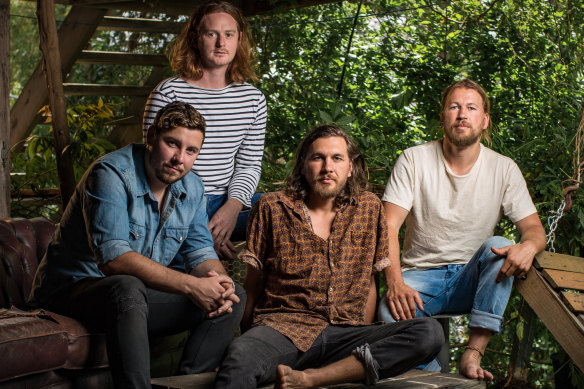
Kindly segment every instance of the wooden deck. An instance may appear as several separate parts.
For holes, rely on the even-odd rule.
[[[458,375],[432,372],[427,372],[419,370],[412,370],[397,377],[385,379],[378,382],[374,388],[387,389],[419,389],[430,388],[437,389],[444,388],[454,389],[471,388],[486,388],[485,381],[471,380]],[[168,377],[152,379],[152,389],[212,389],[215,373],[205,373],[203,374]],[[367,386],[360,384],[345,384],[330,386],[329,388],[341,389],[364,388]],[[260,388],[263,389],[273,389],[272,385]]]
[[[517,280],[515,286],[533,310],[568,354],[581,371],[584,371],[584,258],[548,252],[544,251],[537,256],[533,266],[530,270],[526,280]]]

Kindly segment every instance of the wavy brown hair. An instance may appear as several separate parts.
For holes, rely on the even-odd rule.
[[[463,79],[452,84],[445,88],[442,93],[441,100],[441,107],[440,111],[442,120],[442,115],[445,109],[448,98],[453,91],[458,88],[470,89],[474,90],[481,96],[483,103],[482,107],[485,113],[490,116],[490,102],[486,93],[484,89],[477,83],[469,79]],[[492,121],[489,119],[489,123],[486,129],[481,133],[481,139],[490,145],[491,141],[491,135]]]
[[[342,129],[336,125],[328,124],[315,126],[311,129],[299,146],[296,151],[295,158],[295,164],[291,174],[286,180],[286,190],[288,194],[297,200],[301,199],[306,201],[309,193],[309,186],[302,172],[302,167],[305,161],[310,146],[319,138],[334,137],[341,137],[346,141],[348,154],[353,166],[352,173],[342,191],[335,199],[335,204],[337,207],[349,203],[352,198],[356,198],[360,192],[367,189],[369,172],[366,162],[352,138]]]
[[[230,3],[223,1],[209,1],[198,7],[192,14],[188,22],[171,47],[169,54],[169,58],[173,71],[179,76],[199,81],[203,74],[199,45],[202,21],[206,15],[214,13],[226,13],[233,17],[237,23],[239,36],[237,50],[234,58],[227,70],[226,77],[228,82],[244,83],[248,80],[256,81],[257,77],[253,65],[255,61],[255,55],[254,44],[245,18],[240,10]]]
[[[182,102],[173,102],[168,104],[159,110],[150,128],[152,135],[159,136],[159,135],[179,127],[184,127],[193,130],[197,130],[201,132],[204,140],[205,135],[206,125],[205,121],[202,115],[193,107],[190,104]]]

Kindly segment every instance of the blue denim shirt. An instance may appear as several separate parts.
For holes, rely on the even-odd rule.
[[[167,267],[177,254],[181,254],[187,272],[208,259],[217,259],[209,229],[203,183],[195,174],[190,172],[182,179],[170,185],[165,205],[161,214],[158,204],[148,185],[144,168],[145,145],[133,144],[98,159],[88,170],[78,185],[63,215],[61,222],[37,271],[31,293],[31,303],[47,302],[55,291],[85,277],[106,277],[98,268],[126,252],[135,251]]]

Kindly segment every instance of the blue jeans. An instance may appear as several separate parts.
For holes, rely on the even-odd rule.
[[[247,209],[240,212],[237,221],[236,226],[231,236],[230,241],[242,241],[246,240],[246,232],[247,220],[249,215],[250,209]],[[227,200],[227,194],[223,195],[206,195],[207,199],[207,213],[209,221],[216,212]],[[262,194],[263,193],[257,193],[252,196],[251,203],[252,208],[257,201]]]
[[[504,278],[499,284],[494,281],[505,259],[495,255],[491,250],[492,245],[498,248],[514,244],[503,237],[496,236],[487,239],[466,265],[448,265],[433,269],[403,271],[402,275],[405,283],[419,292],[423,302],[424,311],[417,310],[417,317],[444,314],[465,314],[470,312],[469,327],[474,327],[488,329],[496,333],[500,332],[503,322],[503,315],[509,298],[513,283],[513,277]],[[390,312],[385,295],[379,306],[379,319],[390,323],[395,321]]]
[[[231,343],[216,378],[214,389],[251,389],[275,380],[277,365],[283,364],[299,370],[321,367],[354,355],[363,363],[366,371],[366,384],[372,384],[378,379],[398,375],[412,368],[418,364],[427,362],[437,355],[444,341],[444,337],[440,325],[434,320],[426,318],[420,318],[413,320],[363,326],[327,326],[306,352],[300,352],[287,337],[268,326],[255,326]]]

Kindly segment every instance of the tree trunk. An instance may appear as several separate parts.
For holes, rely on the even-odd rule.
[[[0,189],[0,217],[10,217],[10,148],[9,91],[10,87],[9,82],[9,65],[10,61],[9,44],[9,16],[10,0],[0,0]]]
[[[52,122],[55,145],[58,174],[62,200],[62,210],[64,211],[69,200],[75,190],[75,180],[72,159],[66,147],[70,144],[69,130],[67,121],[66,102],[63,90],[63,84],[61,68],[61,62],[54,10],[54,0],[37,0],[37,17],[39,25],[40,48],[43,55],[43,62],[49,97],[49,103],[52,115]]]

